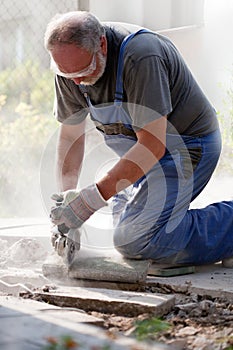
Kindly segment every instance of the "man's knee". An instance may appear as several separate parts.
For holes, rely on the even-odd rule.
[[[125,257],[127,258],[138,259],[142,259],[143,257],[144,256],[140,253],[142,246],[141,248],[142,234],[139,238],[137,235],[135,236],[118,226],[115,230],[113,238],[114,245],[116,250]]]

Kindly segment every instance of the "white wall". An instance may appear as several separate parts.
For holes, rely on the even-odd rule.
[[[143,23],[143,0],[116,0],[118,1],[112,0],[90,0],[89,4],[91,12],[95,14],[100,20],[105,21],[115,21],[133,23],[140,25],[144,24]]]
[[[226,90],[230,85],[233,68],[233,47],[232,43],[233,25],[233,0],[205,0],[205,22],[204,26],[187,30],[178,30],[164,31],[163,34],[169,36],[180,50],[196,78],[207,95],[217,110],[221,112],[224,108],[223,100],[226,94]]]
[[[223,101],[226,87],[229,86],[231,77],[230,70],[233,66],[233,47],[232,43],[233,25],[233,1],[231,0],[195,0],[195,3],[191,0],[90,0],[90,11],[97,15],[100,20],[109,21],[116,21],[133,23],[147,27],[153,30],[163,30],[163,34],[169,36],[180,50],[196,78],[207,95],[217,110],[223,109]],[[164,30],[181,23],[181,18],[185,19],[188,25],[196,17],[202,22],[202,11],[203,1],[205,4],[204,26],[183,30]],[[225,85],[225,90],[220,88],[220,85]],[[193,18],[190,8],[194,11]]]
[[[96,15],[100,20],[105,21],[113,21],[126,22],[142,26],[149,27],[154,30],[160,29],[169,28],[171,20],[170,17],[171,0],[89,0],[89,7],[90,11]]]
[[[144,5],[144,11],[143,15],[144,19],[143,24],[144,26],[153,30],[164,29],[170,28],[171,24],[171,0],[145,0],[143,1]]]
[[[115,21],[133,23],[156,30],[167,29],[173,27],[180,27],[186,25],[190,25],[196,22],[202,22],[203,20],[202,12],[204,0],[126,0],[89,0],[88,5],[89,10],[95,14],[100,19],[104,21]]]

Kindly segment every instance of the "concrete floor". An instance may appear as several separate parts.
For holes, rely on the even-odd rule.
[[[123,337],[114,340],[108,338],[105,331],[98,327],[99,320],[87,319],[85,314],[76,311],[75,316],[68,310],[63,310],[61,315],[61,309],[52,305],[43,304],[35,301],[18,298],[19,290],[30,290],[35,287],[39,288],[52,282],[43,276],[41,268],[46,255],[52,252],[50,241],[50,224],[47,217],[43,218],[22,218],[0,219],[0,344],[0,348],[4,350],[42,350],[47,343],[46,337],[53,336],[58,339],[66,334],[70,335],[81,344],[80,349],[93,349],[97,345],[99,350],[109,345],[111,350],[116,349],[129,349],[137,345],[134,340]],[[148,276],[145,283],[149,286],[157,286],[167,294],[184,293],[195,293],[217,297],[223,297],[233,301],[233,269],[223,268],[220,263],[208,266],[197,267],[195,273],[181,276],[163,277]],[[232,199],[231,177],[224,181],[219,178],[211,181],[202,195],[193,203],[191,207],[200,207],[217,200]],[[35,250],[34,256],[29,254],[28,250],[20,250],[23,246],[16,246],[20,239],[25,239],[31,242]],[[112,288],[114,284],[102,283],[97,281],[93,288]],[[72,282],[73,287],[80,286],[87,288],[91,283],[77,281]],[[160,344],[150,345],[150,349],[168,349]],[[108,254],[106,247],[100,251],[97,246],[96,248],[100,254]],[[146,349],[148,345],[140,344],[140,349]],[[116,289],[122,287],[114,283]],[[11,248],[15,244],[15,251]]]

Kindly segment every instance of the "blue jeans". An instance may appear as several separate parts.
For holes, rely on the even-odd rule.
[[[158,263],[179,264],[189,264],[200,265],[218,261],[233,255],[233,201],[214,203],[202,209],[189,209],[190,204],[206,186],[217,164],[221,150],[221,139],[219,130],[206,136],[198,137],[182,136],[182,141],[174,135],[168,135],[167,141],[168,149],[164,157],[139,181],[125,191],[115,196],[113,203],[113,215],[119,218],[116,224],[114,235],[114,245],[119,252],[127,258],[152,259]]]

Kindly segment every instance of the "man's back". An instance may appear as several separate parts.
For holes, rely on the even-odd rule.
[[[159,116],[167,115],[170,123],[176,128],[179,133],[189,135],[205,135],[217,129],[218,125],[214,109],[208,101],[193,77],[185,62],[176,48],[169,39],[156,33],[143,33],[135,36],[125,47],[123,76],[124,94],[124,101],[139,106],[148,107],[143,117],[139,112],[140,108],[131,108],[132,126],[141,127]],[[114,23],[112,24],[108,23],[105,27],[108,46],[108,53],[106,67],[104,74],[93,86],[87,86],[87,90],[93,104],[96,105],[113,102],[115,93],[115,89],[118,58],[121,43],[132,27],[130,24],[127,30],[127,24]],[[60,101],[64,100],[67,87],[73,91],[68,100],[71,100],[73,107],[68,113],[72,113],[74,108],[76,110],[85,107],[85,102],[80,106],[80,92],[78,86],[64,78],[58,77],[57,82],[60,87],[58,90],[63,96]],[[62,108],[59,115],[70,117]],[[156,113],[148,112],[148,109]]]

